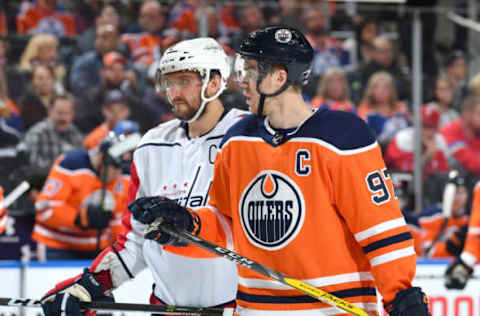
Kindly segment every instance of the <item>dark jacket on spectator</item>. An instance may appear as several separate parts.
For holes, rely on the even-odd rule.
[[[37,94],[29,87],[26,92],[20,100],[19,105],[24,130],[27,130],[35,124],[41,121],[47,117],[47,107],[52,105],[44,104],[43,102]]]

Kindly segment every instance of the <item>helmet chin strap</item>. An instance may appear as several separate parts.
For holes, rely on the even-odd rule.
[[[266,76],[262,73],[257,80],[256,87],[257,92],[260,94],[258,109],[257,114],[256,112],[257,117],[262,118],[265,116],[263,112],[264,110],[264,103],[266,98],[269,97],[273,97],[278,95],[285,91],[290,85],[290,82],[287,80],[279,90],[273,93],[267,94],[264,93],[260,91],[260,85],[263,80]]]

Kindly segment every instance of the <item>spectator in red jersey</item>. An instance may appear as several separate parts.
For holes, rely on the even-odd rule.
[[[311,101],[310,103],[313,108],[326,108],[332,110],[338,110],[356,113],[356,109],[350,100],[349,95],[349,88],[346,79],[345,71],[340,68],[334,67],[328,69],[322,78],[316,95]]]
[[[18,34],[25,34],[48,33],[57,37],[68,36],[72,36],[76,35],[73,16],[64,9],[64,8],[56,6],[56,0],[36,0],[34,4],[30,5],[27,5],[17,17],[17,30]]]
[[[480,175],[480,95],[470,95],[463,103],[461,107],[461,113],[460,118],[443,127],[440,131],[441,135],[444,137],[448,147],[448,156],[451,167],[458,167],[470,172]]]
[[[423,177],[427,178],[430,173],[439,172],[446,172],[450,170],[444,151],[446,146],[442,137],[438,133],[438,127],[440,114],[437,108],[431,105],[424,105],[421,110],[422,118],[422,143],[423,147],[421,156],[422,162]],[[409,172],[413,172],[414,168],[415,131],[414,127],[408,127],[397,132],[391,142],[388,146],[384,158],[387,166],[392,169]]]
[[[440,113],[439,128],[441,128],[459,117],[459,113],[452,105],[454,94],[453,85],[449,79],[441,76],[436,80],[434,92],[434,100],[427,105],[437,106]]]

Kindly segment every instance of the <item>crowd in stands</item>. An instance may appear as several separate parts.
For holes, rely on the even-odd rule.
[[[0,2],[0,187],[0,193],[8,193],[24,178],[31,180],[33,194],[14,204],[13,209],[20,215],[36,216],[34,239],[50,250],[50,258],[57,258],[54,249],[65,249],[65,245],[52,241],[53,235],[65,233],[65,229],[47,231],[41,223],[62,223],[61,219],[49,217],[49,201],[61,199],[84,211],[81,216],[70,220],[78,226],[67,228],[79,234],[88,227],[88,206],[82,205],[79,197],[68,197],[68,192],[58,189],[55,178],[73,174],[70,153],[76,153],[75,164],[91,151],[97,153],[102,141],[120,124],[135,124],[142,134],[158,124],[174,118],[166,95],[154,88],[156,64],[166,49],[181,40],[197,37],[207,25],[207,35],[215,38],[233,59],[240,42],[250,32],[267,25],[285,23],[304,31],[314,50],[311,80],[304,90],[304,97],[314,109],[327,109],[351,112],[365,120],[376,136],[382,148],[387,168],[393,173],[413,173],[416,130],[413,125],[411,57],[404,44],[412,35],[404,31],[412,21],[374,11],[351,14],[344,8],[331,2],[267,0],[253,4],[247,1],[151,0],[104,1],[100,0],[25,0]],[[424,68],[424,87],[421,112],[421,162],[425,186],[424,211],[414,213],[411,183],[395,183],[403,211],[417,238],[417,254],[430,257],[451,257],[459,254],[467,235],[468,216],[472,211],[473,188],[480,171],[480,74],[469,73],[469,58],[464,45],[457,43],[432,55]],[[442,214],[442,191],[451,170],[460,170],[451,218],[444,224]],[[232,79],[222,97],[226,105],[246,109],[246,104],[236,83]],[[89,182],[97,191],[103,187],[100,175],[86,174],[84,180],[72,180],[71,189]],[[123,200],[118,194],[126,194],[125,184],[112,185],[112,199]],[[94,249],[99,246],[94,233],[83,236]],[[5,227],[6,211],[0,207],[0,228]],[[350,32],[348,38],[335,38],[334,30]],[[106,234],[96,237],[103,244],[117,233]],[[424,38],[433,37],[432,28],[425,27]]]

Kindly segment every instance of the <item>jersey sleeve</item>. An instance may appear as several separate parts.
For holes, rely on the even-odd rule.
[[[333,167],[331,171],[331,180],[333,184],[333,199],[336,207],[348,226],[358,244],[362,247],[364,254],[370,263],[373,276],[386,304],[391,302],[398,291],[411,287],[411,282],[415,274],[416,258],[412,237],[395,198],[391,179],[387,172],[378,144],[375,142],[367,146],[355,149],[338,151],[331,160]]]
[[[63,227],[75,229],[78,229],[74,222],[79,210],[75,207],[69,204],[68,201],[72,193],[72,180],[70,175],[64,170],[60,166],[63,156],[60,156],[54,164],[50,172],[42,190],[36,199],[35,206],[37,212],[36,221],[50,227]]]
[[[474,190],[473,204],[468,226],[468,232],[463,251],[461,255],[461,259],[467,264],[472,267],[480,260],[480,195],[480,186],[478,182]]]
[[[228,166],[224,154],[218,151],[214,166],[214,176],[209,197],[208,207],[197,210],[197,214],[201,217],[201,228],[199,236],[221,246],[231,249],[233,248],[233,243],[230,208],[230,192]]]
[[[122,221],[122,233],[118,235],[116,242],[112,246],[105,249],[95,258],[90,267],[90,271],[94,273],[100,273],[105,270],[109,271],[113,287],[116,288],[129,279],[133,278],[147,266],[143,253],[143,246],[144,240],[143,233],[145,226],[134,219],[130,212],[126,209],[123,214]],[[131,175],[129,184],[127,205],[134,200],[139,197],[140,187],[141,185],[134,162],[131,166]]]

